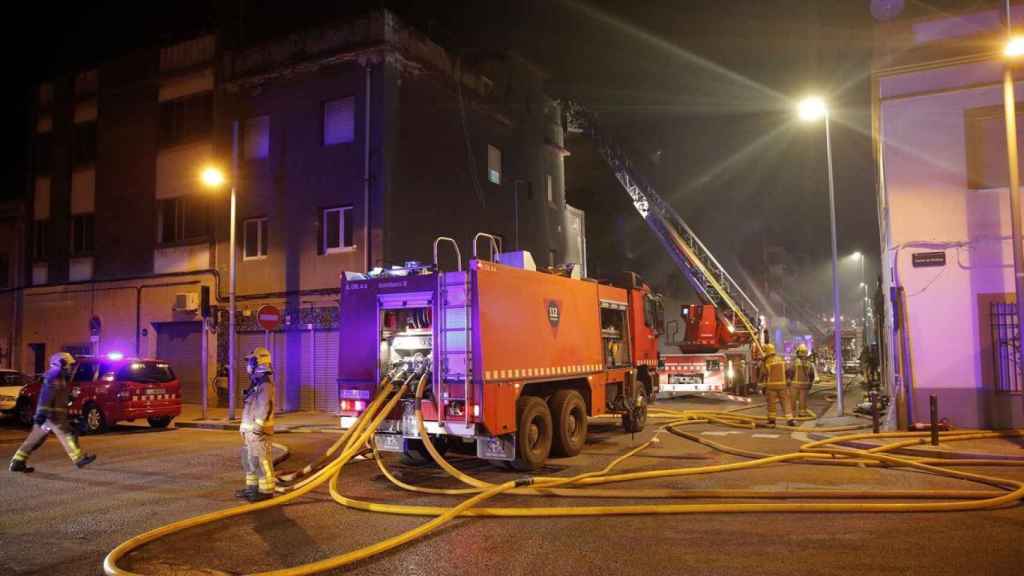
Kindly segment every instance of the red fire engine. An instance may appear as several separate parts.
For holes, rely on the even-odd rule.
[[[491,241],[491,259],[472,258],[467,270],[446,271],[438,269],[435,249],[435,266],[414,264],[363,274],[347,272],[342,277],[339,324],[346,341],[340,348],[339,375],[342,427],[350,427],[372,397],[379,381],[394,368],[430,371],[431,385],[421,405],[426,429],[439,450],[455,443],[474,443],[478,457],[511,462],[516,469],[529,470],[542,465],[550,454],[572,457],[580,452],[586,439],[588,417],[609,413],[620,413],[625,431],[638,432],[646,425],[647,405],[656,390],[657,338],[662,319],[661,299],[633,274],[621,288],[578,277],[577,269],[538,271],[528,252],[501,253],[497,239],[481,233]],[[379,427],[375,440],[379,449],[402,452],[413,461],[425,459],[410,397]]]

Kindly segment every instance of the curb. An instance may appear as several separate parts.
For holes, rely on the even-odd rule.
[[[962,459],[967,460],[975,459],[988,460],[1024,461],[1024,457],[997,454],[925,449],[910,447],[906,447],[891,451],[893,453],[919,457],[951,459],[958,460]],[[847,441],[842,444],[859,449],[866,449],[877,448],[879,444],[857,441]],[[833,438],[829,434],[809,432],[807,435],[814,440],[823,440]]]
[[[240,424],[235,423],[224,423],[204,421],[188,421],[182,422],[174,421],[174,428],[225,431],[239,431]],[[281,426],[275,426],[274,430],[275,434],[284,433],[339,433],[344,431],[337,427],[301,425],[291,426],[293,427]]]

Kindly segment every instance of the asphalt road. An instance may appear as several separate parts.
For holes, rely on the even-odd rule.
[[[1014,574],[1024,566],[1024,505],[1000,510],[955,513],[719,514],[569,518],[458,519],[427,538],[334,573],[423,575],[710,574],[900,574]],[[0,472],[0,574],[98,575],[106,552],[125,539],[168,522],[235,505],[231,492],[240,485],[238,433],[122,426],[107,435],[85,437],[81,443],[100,458],[86,470],[75,470],[54,439],[32,458],[37,470],[32,476]],[[240,573],[289,567],[365,546],[418,525],[426,519],[347,510],[334,503],[323,488],[294,504],[191,530],[147,546],[127,559],[125,567],[147,574]],[[851,490],[913,488],[980,488],[963,482],[896,470],[780,464],[749,471],[640,481],[628,486],[688,488],[842,488]],[[608,421],[592,424],[589,445],[580,457],[552,461],[543,474],[569,475],[597,468],[649,436],[654,426],[633,438]],[[393,487],[369,461],[347,466],[342,477],[342,492],[353,497],[382,502],[452,505],[459,497],[415,495]],[[665,436],[663,442],[622,465],[622,471],[715,464],[742,460],[680,438]],[[786,433],[759,430],[720,435],[724,428],[698,426],[691,429],[717,441],[754,450],[782,453],[795,449],[802,441]],[[277,438],[294,452],[286,468],[311,460],[336,437],[329,434],[281,434]],[[492,505],[542,505],[620,504],[653,501],[499,497]],[[408,483],[455,487],[439,469],[403,467],[389,456],[388,462]],[[517,475],[474,460],[453,457],[459,467],[488,481],[502,481]],[[7,461],[23,437],[23,430],[0,424],[0,457]],[[978,468],[979,471],[1024,480],[1024,468]]]

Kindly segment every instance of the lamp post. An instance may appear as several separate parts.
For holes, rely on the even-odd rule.
[[[1013,247],[1013,265],[1018,333],[1018,371],[1024,366],[1024,345],[1020,345],[1024,331],[1024,251],[1022,247],[1020,183],[1019,178],[1016,118],[1016,109],[1012,68],[1014,62],[1024,56],[1024,37],[1014,37],[1012,33],[1010,2],[1006,1],[1006,19],[1008,40],[1003,53],[1007,60],[1004,67],[1003,82],[1004,109],[1009,176],[1009,187],[1011,222],[1011,235]]]
[[[830,130],[830,117],[828,107],[822,98],[811,96],[799,102],[797,111],[800,119],[807,122],[817,121],[819,118],[824,120],[830,212],[832,261],[834,348],[834,370],[836,382],[837,399],[836,404],[837,416],[842,416],[844,412],[843,385],[842,332],[842,322],[840,312],[840,296],[838,278],[838,259],[834,183]]]
[[[237,369],[236,362],[236,290],[237,284],[236,261],[236,222],[237,194],[236,190],[238,153],[238,122],[234,121],[232,129],[232,171],[230,181],[229,247],[229,291],[228,376],[228,420],[234,420],[236,411]],[[213,166],[208,166],[202,170],[200,177],[203,184],[209,188],[218,189],[222,187],[228,179],[221,170]]]
[[[868,342],[868,316],[867,312],[868,294],[868,286],[866,282],[865,271],[865,256],[861,251],[856,251],[850,256],[858,260],[860,265],[860,279],[859,288],[863,288],[862,311],[862,325],[863,329],[862,344],[866,349]]]

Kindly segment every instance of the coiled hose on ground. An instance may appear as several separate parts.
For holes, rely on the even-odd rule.
[[[744,428],[755,428],[764,418],[737,414],[744,409],[729,411],[656,411],[653,415],[668,419],[650,439],[620,456],[602,469],[569,477],[531,477],[495,484],[472,477],[448,463],[434,447],[424,425],[420,405],[429,374],[400,374],[383,379],[373,400],[353,426],[334,443],[318,461],[301,470],[283,475],[282,495],[270,500],[230,508],[178,521],[131,538],[113,549],[103,561],[107,576],[138,576],[117,565],[128,553],[162,537],[223,519],[287,504],[328,482],[331,497],[345,507],[376,512],[434,517],[422,525],[369,546],[304,565],[258,573],[263,576],[300,576],[339,568],[421,538],[458,516],[539,517],[660,514],[779,512],[930,512],[989,509],[1017,504],[1024,496],[1024,482],[962,471],[953,468],[980,465],[1024,465],[1024,461],[991,459],[965,460],[896,456],[891,451],[924,441],[929,433],[905,432],[847,435],[804,444],[798,452],[774,455],[736,449],[689,434],[679,428],[696,423],[711,423]],[[750,469],[778,463],[802,463],[848,466],[880,466],[909,469],[982,484],[998,490],[786,490],[782,491],[592,488],[636,480],[720,473]],[[440,467],[467,487],[446,489],[413,486],[396,478],[377,455],[371,439],[377,428],[407,392],[415,376],[419,378],[416,388],[416,419],[422,443]],[[404,489],[421,493],[469,496],[453,507],[390,504],[357,500],[340,494],[338,483],[343,467],[364,451],[373,449],[375,462],[390,481]],[[623,462],[658,442],[664,431],[750,460],[718,465],[662,469],[616,474],[612,471]],[[478,505],[501,494],[622,499],[741,499],[788,500],[783,502],[674,503],[537,507],[482,507]],[[998,432],[968,430],[940,433],[943,442],[1024,436],[1024,429]],[[867,450],[842,446],[846,443],[867,438],[893,441]],[[791,502],[796,499],[805,500],[833,499],[843,502]],[[925,502],[877,502],[885,500],[942,500]],[[850,502],[861,498],[872,502]],[[847,426],[832,431],[849,431]]]

